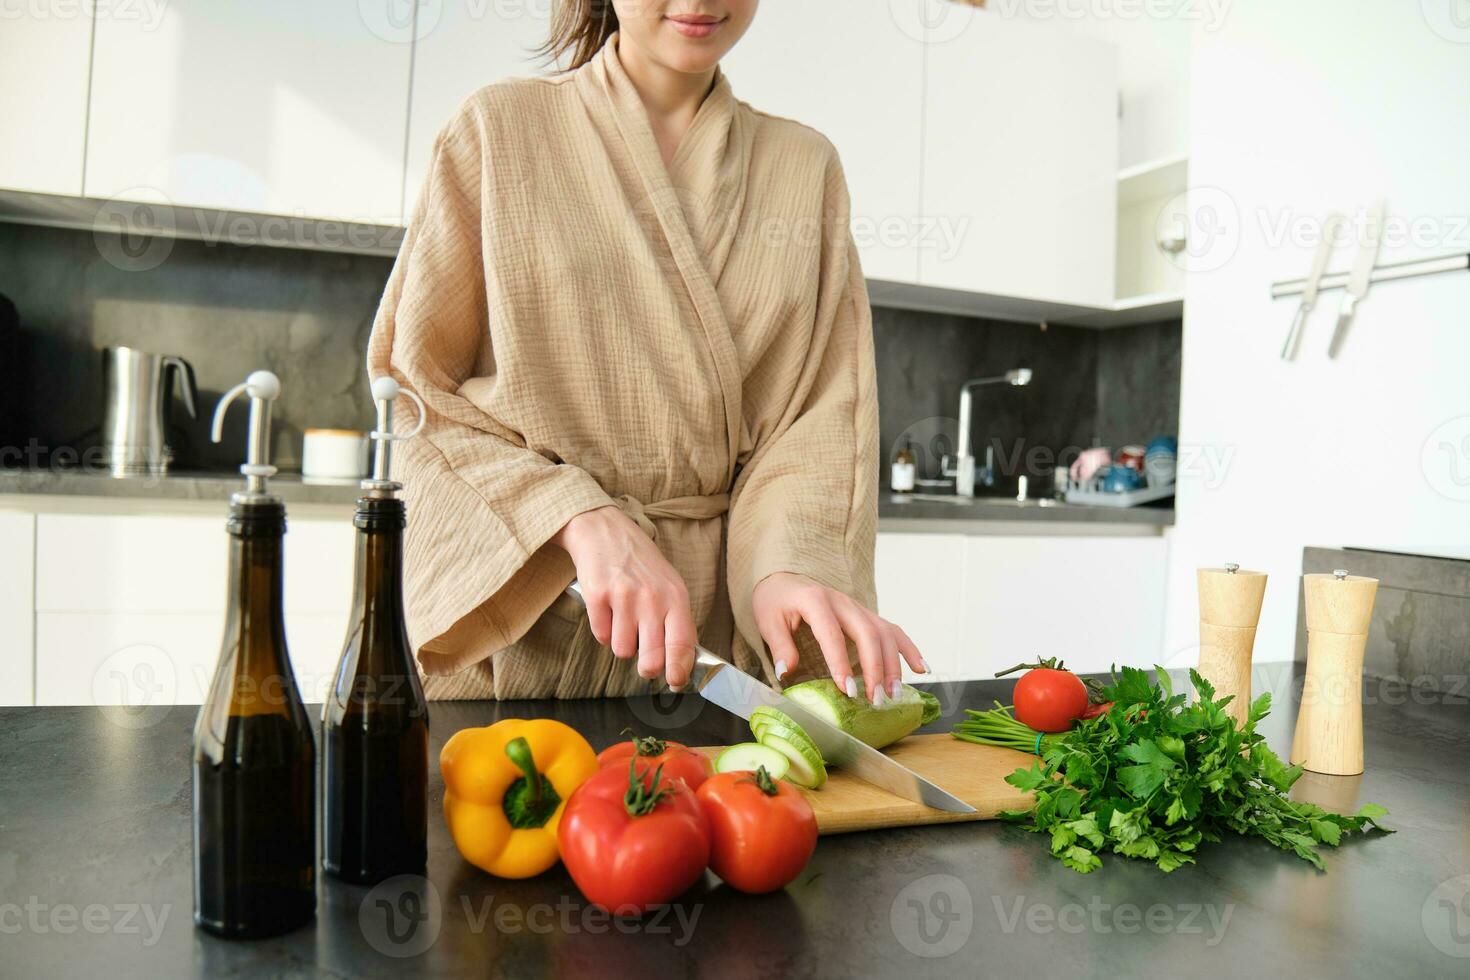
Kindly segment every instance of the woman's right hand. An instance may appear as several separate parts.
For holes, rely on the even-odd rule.
[[[575,515],[551,540],[568,553],[574,564],[594,637],[621,659],[637,658],[638,675],[650,679],[664,675],[671,689],[678,690],[688,682],[695,656],[696,641],[688,593],[683,579],[639,526],[614,505]]]

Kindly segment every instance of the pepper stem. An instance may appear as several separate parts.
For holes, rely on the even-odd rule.
[[[516,737],[506,744],[505,750],[508,757],[525,775],[529,788],[529,803],[533,808],[538,807],[541,801],[541,782],[528,741],[523,737]]]

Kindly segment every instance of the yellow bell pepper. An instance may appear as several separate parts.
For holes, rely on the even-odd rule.
[[[441,750],[440,763],[445,786],[444,813],[451,836],[464,859],[489,873],[506,878],[528,878],[549,869],[558,861],[557,828],[567,798],[598,769],[595,753],[586,740],[571,727],[551,719],[506,719],[487,727],[463,729],[453,735]]]

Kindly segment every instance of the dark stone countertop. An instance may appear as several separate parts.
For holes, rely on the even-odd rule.
[[[1006,522],[1079,523],[1099,525],[1134,525],[1141,529],[1166,527],[1174,524],[1173,498],[1156,504],[1127,507],[1112,507],[1068,503],[1048,498],[1034,498],[1022,501],[1002,496],[985,496],[963,499],[950,495],[926,495],[906,494],[883,490],[879,498],[879,517],[885,528],[901,529],[904,522],[931,524],[941,528],[958,527],[964,523],[1002,521]]]
[[[879,515],[885,529],[900,530],[938,524],[942,529],[959,530],[968,522],[1010,522],[1083,523],[1159,527],[1173,525],[1173,508],[1154,506],[1115,508],[1068,504],[1052,501],[1019,503],[1004,497],[975,498],[963,503],[950,499],[929,499],[883,490],[879,498]],[[230,472],[172,472],[165,476],[114,478],[104,470],[81,468],[0,469],[0,495],[20,495],[150,501],[228,501],[230,495],[241,487],[241,477]],[[283,473],[271,479],[272,491],[287,504],[352,504],[360,494],[357,481],[306,481],[298,474]]]
[[[1049,857],[1045,840],[998,821],[879,831],[823,838],[807,870],[781,894],[748,897],[717,886],[711,875],[661,918],[614,924],[586,907],[563,868],[520,883],[493,879],[460,860],[438,814],[443,784],[432,766],[429,875],[414,884],[438,914],[390,936],[387,923],[384,893],[322,879],[316,923],[284,937],[254,942],[219,941],[192,927],[190,732],[196,709],[17,708],[0,710],[0,972],[7,976],[390,976],[975,976],[1187,977],[1221,975],[1464,977],[1470,949],[1470,717],[1463,695],[1413,695],[1399,687],[1370,681],[1366,709],[1367,773],[1355,778],[1304,777],[1294,793],[1347,810],[1371,800],[1388,806],[1395,834],[1356,840],[1326,852],[1326,873],[1254,840],[1205,845],[1198,864],[1166,875],[1149,865],[1108,855],[1101,870],[1081,877]],[[628,724],[698,744],[738,740],[746,728],[719,709],[688,696],[662,709],[650,698],[577,702],[435,703],[431,709],[434,753],[452,731],[508,717],[557,716],[603,747]],[[1008,681],[936,688],[950,715],[931,727],[947,730],[959,708],[1010,696]],[[1285,748],[1294,714],[1289,695],[1264,727],[1274,747]],[[1289,665],[1269,665],[1285,691],[1301,683]],[[416,957],[396,956],[420,943],[428,948]]]
[[[162,500],[218,502],[225,505],[233,493],[242,488],[244,479],[236,472],[171,472],[164,476],[112,477],[106,470],[53,468],[49,469],[0,469],[0,495],[29,495],[71,497],[96,497],[152,501]],[[287,504],[352,504],[361,493],[358,481],[306,481],[300,474],[282,473],[270,479],[271,492]]]

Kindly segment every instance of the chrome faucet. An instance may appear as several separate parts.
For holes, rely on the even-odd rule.
[[[958,444],[955,458],[946,457],[941,464],[942,475],[955,478],[957,495],[974,496],[977,479],[985,486],[993,486],[996,477],[993,447],[986,447],[986,466],[977,474],[971,444],[972,389],[993,384],[1007,384],[1013,386],[1024,386],[1030,383],[1033,373],[1028,367],[1008,370],[1004,375],[969,380],[960,388]]]

